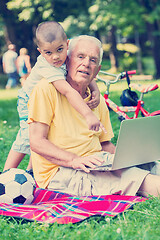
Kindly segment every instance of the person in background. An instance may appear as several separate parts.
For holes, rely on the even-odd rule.
[[[8,47],[8,51],[4,53],[3,57],[2,58],[2,64],[4,73],[6,73],[8,77],[8,80],[6,85],[6,89],[9,89],[13,87],[16,87],[18,83],[18,78],[17,67],[16,62],[18,55],[16,52],[16,46],[13,44],[9,44]]]
[[[19,52],[19,55],[17,59],[17,68],[20,78],[21,86],[23,86],[24,82],[28,76],[31,71],[30,55],[29,57],[28,52],[29,51],[25,48],[21,48]]]

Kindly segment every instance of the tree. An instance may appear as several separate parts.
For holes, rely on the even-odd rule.
[[[9,42],[16,43],[16,26],[15,28],[17,21],[16,23],[16,18],[12,11],[8,10],[7,6],[7,2],[9,1],[6,0],[1,0],[0,3],[0,14],[2,17],[3,21],[5,24],[5,32],[4,36],[7,44],[11,43]]]
[[[86,13],[88,10],[88,6],[91,0],[72,1],[64,0],[22,0],[1,0],[4,4],[3,9],[5,6],[5,12],[3,16],[4,21],[6,24],[6,29],[10,36],[9,41],[16,42],[19,48],[24,46],[29,49],[29,51],[31,54],[31,58],[35,61],[37,54],[36,47],[34,41],[35,30],[38,24],[44,21],[48,20],[63,21],[68,15],[72,15],[74,17],[78,17],[79,13]],[[11,19],[10,15],[13,15],[13,19]],[[17,28],[13,28],[13,23],[15,22],[14,26]],[[11,33],[11,29],[15,33],[13,34]],[[6,14],[7,11],[10,14]],[[12,40],[14,35],[14,41]],[[10,25],[12,27],[10,30]]]
[[[79,34],[88,34],[93,35],[106,42],[110,43],[110,49],[109,53],[112,64],[116,70],[119,65],[119,53],[117,50],[118,35],[122,39],[129,39],[137,45],[139,50],[137,54],[137,59],[139,72],[141,72],[141,52],[142,34],[146,36],[145,32],[148,32],[148,39],[143,40],[153,43],[151,44],[152,54],[155,62],[156,70],[156,77],[160,77],[160,50],[159,46],[160,38],[160,4],[158,0],[98,0],[83,0],[79,1],[59,0],[4,0],[0,0],[0,13],[2,17],[2,21],[6,28],[5,38],[7,43],[10,41],[17,44],[18,48],[22,47],[26,47],[32,55],[31,57],[35,60],[38,53],[34,42],[34,35],[36,27],[40,22],[48,20],[55,20],[62,23],[69,38]],[[142,46],[146,46],[144,42]]]
[[[118,56],[119,56],[117,48],[117,35],[120,35],[125,38],[132,35],[134,38],[134,32],[135,30],[140,32],[144,28],[144,24],[142,22],[139,18],[140,14],[141,14],[142,10],[138,5],[139,4],[135,1],[127,0],[129,1],[119,0],[96,0],[94,5],[90,7],[90,12],[92,20],[93,21],[90,27],[90,28],[95,30],[99,29],[101,31],[101,35],[105,35],[107,39],[111,46],[110,49],[110,59],[112,64],[112,68],[117,68],[119,64],[118,63]]]
[[[144,7],[143,18],[146,23],[147,29],[148,37],[152,44],[151,47],[156,69],[155,77],[158,78],[160,78],[160,2],[159,2],[156,0],[140,0],[140,2],[143,6]]]

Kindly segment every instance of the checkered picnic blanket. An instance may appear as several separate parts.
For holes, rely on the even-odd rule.
[[[108,195],[104,196],[88,196],[78,197],[55,191],[51,191],[37,188],[34,194],[34,198],[33,202],[29,205],[0,203],[0,216],[7,216],[41,222],[52,223],[56,222],[60,224],[76,223],[86,219],[92,216],[104,216],[113,217],[122,212],[128,209],[136,203],[145,201],[146,199],[141,197],[135,196]]]

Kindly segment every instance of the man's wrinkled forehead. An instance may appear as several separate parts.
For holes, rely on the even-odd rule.
[[[75,53],[77,55],[84,54],[82,55],[87,55],[87,56],[96,58],[98,61],[100,57],[100,50],[99,48],[94,41],[90,40],[86,39],[88,40],[82,40],[82,39],[78,41],[77,42],[73,50],[72,49],[72,53]]]

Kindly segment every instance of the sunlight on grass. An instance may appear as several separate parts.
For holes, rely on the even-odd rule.
[[[0,89],[0,100],[3,100],[1,99],[5,100],[6,99],[7,100],[15,98],[17,98],[17,96],[19,88],[16,88],[12,89]]]
[[[5,100],[5,99],[7,100],[15,98],[17,98],[17,96],[19,88],[13,88],[15,89],[10,89],[8,90],[4,89],[0,89],[0,101],[1,99]],[[117,83],[110,86],[110,91],[121,91],[125,89],[126,87],[127,89],[127,83],[124,79],[123,81],[117,82]],[[137,80],[133,82],[143,84],[146,84],[144,85],[155,83],[159,85],[159,87],[160,87],[160,80],[150,81],[139,81]],[[101,82],[98,81],[97,83],[99,88],[101,92],[104,92],[106,89],[105,84]],[[158,90],[159,92],[160,90],[160,88]]]

